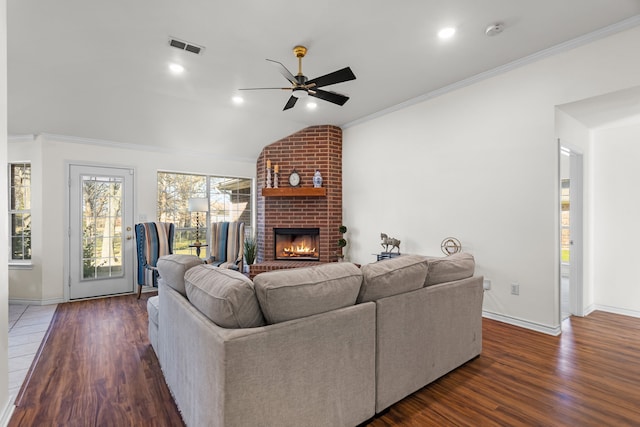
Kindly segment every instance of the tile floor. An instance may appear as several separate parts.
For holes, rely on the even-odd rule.
[[[8,342],[9,364],[9,380],[8,384],[10,399],[15,400],[42,340],[50,324],[57,305],[36,306],[32,305],[19,305],[9,304],[9,337]]]

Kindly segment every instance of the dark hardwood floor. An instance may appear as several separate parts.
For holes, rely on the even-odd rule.
[[[184,425],[163,378],[156,356],[148,341],[146,299],[153,294],[144,294],[140,300],[133,295],[115,297],[60,304],[53,318],[48,337],[41,350],[16,400],[16,408],[8,426],[180,426]]]
[[[596,312],[585,318],[569,318],[563,325],[563,334],[558,338],[485,319],[483,321],[483,354],[463,366],[394,405],[388,411],[364,424],[369,427],[394,426],[640,426],[640,319],[600,312]],[[134,295],[63,304],[59,306],[38,362],[32,367],[31,378],[22,390],[9,426],[183,426],[182,421],[163,380],[159,365],[147,337],[146,293],[140,301]]]

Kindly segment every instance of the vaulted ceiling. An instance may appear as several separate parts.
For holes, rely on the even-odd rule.
[[[378,0],[270,1],[259,0],[229,1],[193,0],[182,2],[164,0],[108,1],[64,0],[8,0],[8,117],[10,134],[49,133],[83,138],[170,148],[174,147],[232,157],[255,158],[263,146],[311,124],[331,124],[343,126],[399,104],[606,27],[635,18],[640,14],[639,0],[548,0],[526,1],[500,0],[406,0],[395,2]],[[291,48],[300,44],[309,48],[303,63],[303,72],[310,79],[350,65],[358,79],[324,88],[350,96],[350,100],[342,107],[318,99],[316,110],[309,110],[302,101],[288,111],[281,111],[291,93],[281,90],[237,91],[249,87],[285,87],[288,83],[266,59],[281,61],[295,75],[298,65]],[[200,55],[168,46],[171,37],[205,47]],[[443,27],[456,27],[456,35],[441,41],[436,34]],[[486,27],[498,23],[505,25],[502,34],[485,36]],[[169,70],[169,63],[182,64],[184,72],[176,75]],[[240,95],[245,99],[241,105],[233,104],[232,97]]]

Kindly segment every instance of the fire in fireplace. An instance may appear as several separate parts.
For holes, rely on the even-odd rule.
[[[319,260],[319,228],[274,228],[274,260],[281,260],[315,261]]]

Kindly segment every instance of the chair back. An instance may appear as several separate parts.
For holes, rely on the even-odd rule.
[[[240,271],[242,271],[244,254],[244,238],[245,226],[244,222],[215,222],[211,224],[211,234],[210,254],[213,259],[213,263],[219,265],[223,263],[231,263],[236,265]]]
[[[146,222],[135,225],[138,267],[138,284],[157,286],[157,273],[154,271],[159,257],[173,253],[173,240],[175,227],[173,223],[159,222]]]

